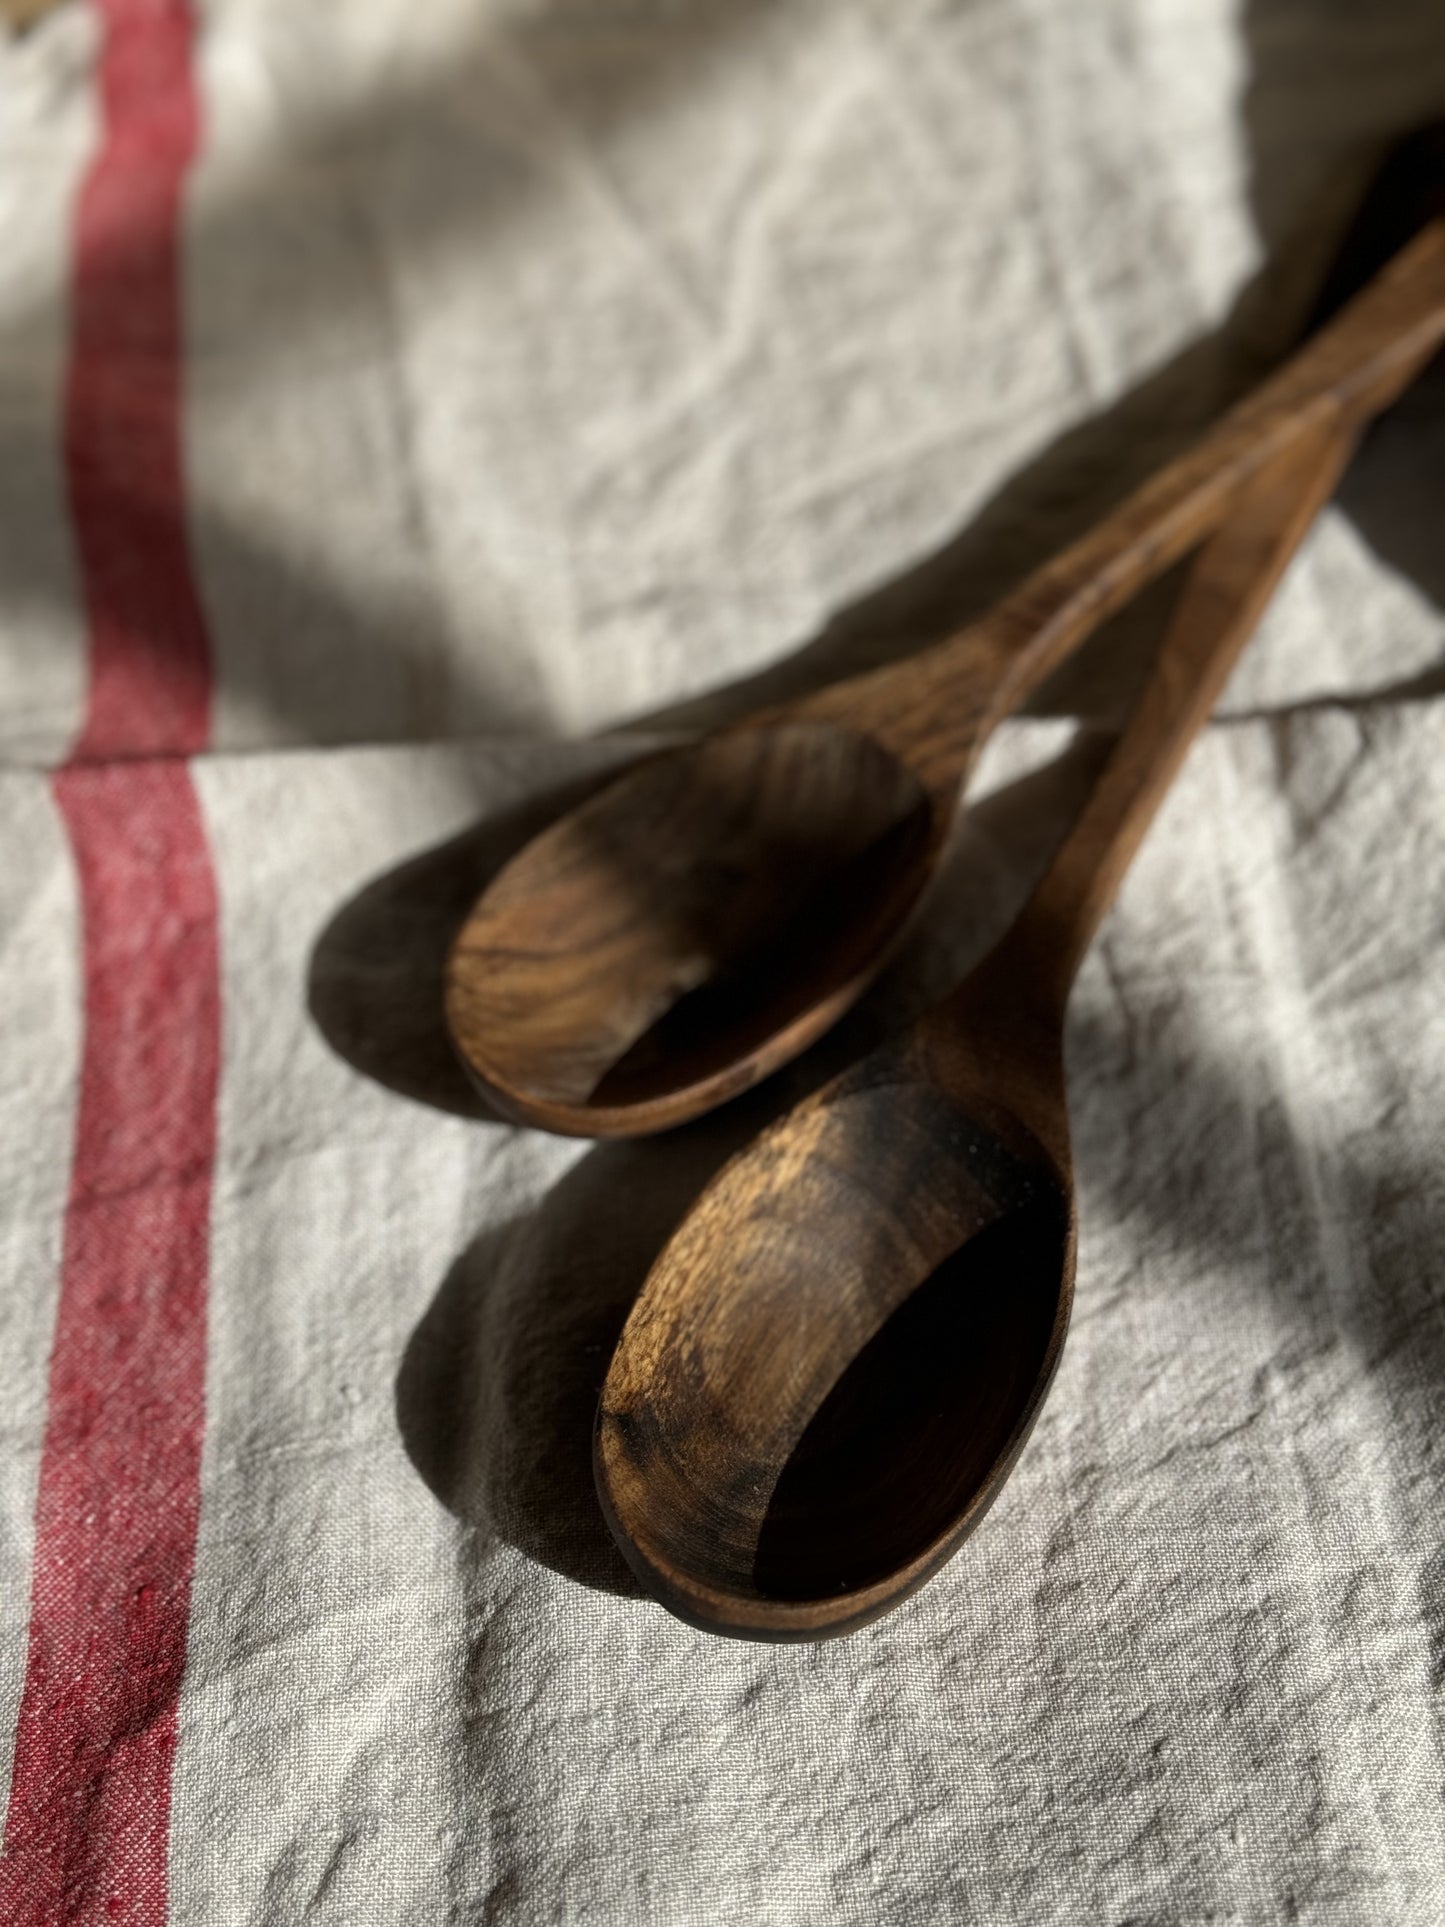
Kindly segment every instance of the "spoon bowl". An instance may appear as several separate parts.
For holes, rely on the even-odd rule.
[[[856,1628],[921,1585],[985,1513],[1027,1437],[1061,1350],[1072,1292],[1074,1232],[1067,1164],[991,1093],[986,1070],[915,1038],[906,1048],[878,1053],[782,1119],[719,1173],[653,1271],[607,1379],[595,1441],[597,1483],[614,1533],[648,1590],[692,1623],[752,1637],[807,1640]]]
[[[466,1061],[512,1114],[587,1136],[656,1128],[719,1103],[800,1050],[825,1029],[878,969],[927,884],[948,817],[906,766],[872,738],[825,721],[787,721],[740,728],[646,760],[543,833],[500,872],[456,939],[448,975],[447,1021]]]

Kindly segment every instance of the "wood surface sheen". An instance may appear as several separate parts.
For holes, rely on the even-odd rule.
[[[1152,816],[1311,519],[1333,490],[1354,442],[1354,425],[1327,416],[1255,473],[1193,565],[1157,659],[1089,802],[1010,932],[958,990],[911,1031],[825,1086],[730,1162],[701,1195],[652,1270],[618,1344],[600,1401],[594,1453],[599,1495],[614,1535],[648,1590],[678,1615],[707,1629],[753,1638],[815,1639],[851,1630],[898,1603],[939,1567],[989,1508],[1023,1446],[1061,1354],[1072,1297],[1076,1229],[1063,1066],[1064,1011],[1075,970]]]
[[[809,1045],[854,1001],[884,962],[922,898],[976,758],[991,729],[1105,619],[1225,523],[1256,479],[1336,427],[1342,432],[1390,404],[1445,338],[1445,222],[1436,221],[1285,367],[1095,529],[959,636],[911,659],[831,687],[632,770],[527,846],[495,879],[466,920],[447,964],[448,1026],[464,1065],[498,1107],[525,1123],[585,1136],[635,1135],[678,1125],[744,1089]]]

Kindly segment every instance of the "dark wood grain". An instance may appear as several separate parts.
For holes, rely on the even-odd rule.
[[[1088,804],[1009,933],[955,993],[906,1034],[827,1085],[730,1162],[702,1194],[654,1266],[623,1332],[601,1397],[594,1451],[599,1494],[614,1535],[646,1588],[695,1625],[751,1638],[814,1639],[853,1629],[907,1597],[954,1551],[995,1498],[1025,1442],[1061,1354],[1072,1297],[1076,1227],[1063,1065],[1064,1012],[1074,972],[1142,836],[1285,566],[1349,456],[1354,430],[1335,421],[1318,425],[1255,475],[1193,566],[1156,662]]]
[[[812,1042],[847,1008],[881,967],[921,902],[976,758],[991,729],[1107,617],[1226,522],[1257,478],[1333,429],[1345,431],[1390,403],[1445,338],[1445,223],[1436,222],[1284,369],[1095,529],[961,635],[913,659],[829,688],[634,770],[522,851],[497,877],[466,920],[447,966],[446,1017],[461,1060],[493,1103],[512,1117],[557,1131],[602,1137],[656,1131],[688,1120],[752,1084]]]
[[[447,1010],[453,1036],[474,1068],[485,1052],[486,1082],[521,1115],[604,1134],[657,1128],[733,1093],[800,1048],[795,1026],[814,1032],[852,1001],[879,948],[919,896],[931,866],[938,818],[910,771],[866,736],[818,723],[784,723],[707,739],[686,756],[663,755],[636,768],[538,837],[483,895],[457,939],[450,963]]]

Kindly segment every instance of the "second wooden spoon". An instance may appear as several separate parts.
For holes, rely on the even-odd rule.
[[[1063,1017],[1074,973],[1139,841],[1291,554],[1346,463],[1351,437],[1328,428],[1306,438],[1259,476],[1197,559],[1149,679],[1086,808],[1009,934],[953,995],[903,1037],[859,1062],[769,1129],[712,1180],[657,1261],[621,1337],[603,1389],[594,1449],[599,1495],[617,1541],[648,1589],[680,1616],[708,1629],[749,1637],[809,1640],[849,1630],[893,1606],[933,1573],[986,1511],[1019,1454],[1060,1356],[1071,1303],[1076,1231],[1063,1061]]]

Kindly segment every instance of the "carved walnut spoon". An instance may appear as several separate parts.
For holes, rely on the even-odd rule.
[[[1217,528],[1248,481],[1334,420],[1359,421],[1389,404],[1445,336],[1445,222],[1435,222],[1283,369],[1098,526],[962,634],[907,661],[834,686],[634,768],[536,838],[498,874],[469,915],[448,961],[446,1008],[451,1035],[468,1070],[503,1112],[555,1131],[595,1136],[649,1133],[687,1121],[747,1087],[809,1045],[859,996],[899,938],[935,867],[967,779],[988,732],[1108,616]]]
[[[1064,1012],[1075,971],[1139,841],[1295,547],[1337,480],[1353,441],[1347,431],[1314,429],[1257,477],[1196,561],[1148,680],[1083,812],[1008,934],[956,991],[909,1032],[856,1064],[777,1122],[714,1177],[657,1260],[622,1334],[602,1392],[593,1453],[599,1493],[612,1532],[648,1590],[685,1620],[747,1638],[813,1639],[851,1630],[901,1601],[949,1556],[995,1498],[1029,1433],[1061,1353],[1073,1292],[1075,1220],[1063,1061]]]

